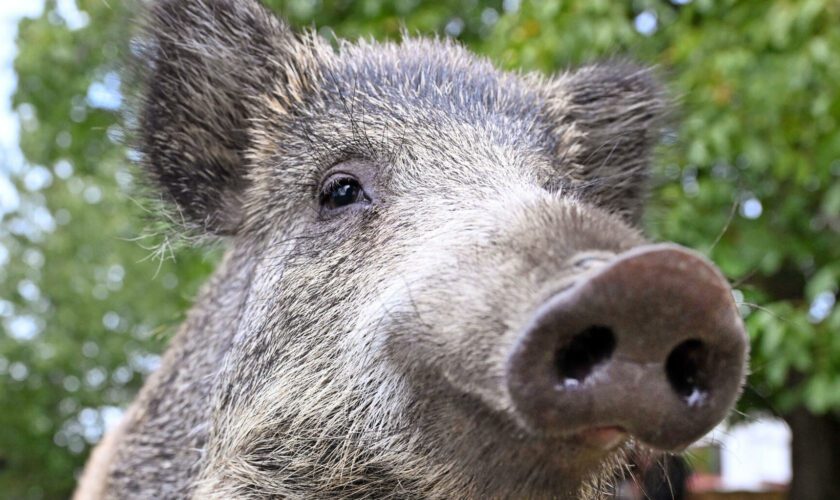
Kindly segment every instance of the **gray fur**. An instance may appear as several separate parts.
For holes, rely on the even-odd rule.
[[[620,460],[621,452],[607,459],[578,456],[571,444],[526,433],[510,415],[511,403],[501,382],[503,354],[531,312],[571,276],[569,258],[583,251],[617,253],[644,242],[634,224],[641,212],[647,163],[664,107],[662,92],[647,70],[612,61],[550,78],[504,73],[449,40],[408,39],[400,43],[342,42],[337,52],[314,35],[298,35],[253,0],[162,0],[151,8],[143,38],[142,62],[147,71],[141,119],[143,167],[194,229],[231,236],[229,253],[131,409],[103,485],[106,497],[119,498],[336,498],[575,497],[595,494],[601,473]],[[318,209],[319,183],[328,168],[353,159],[371,179],[375,203],[331,218]]]

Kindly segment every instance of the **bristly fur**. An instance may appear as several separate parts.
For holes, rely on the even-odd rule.
[[[230,236],[230,250],[164,357],[162,368],[151,377],[127,415],[99,491],[112,498],[384,498],[595,497],[621,453],[603,463],[573,456],[573,447],[526,433],[510,415],[511,403],[501,381],[504,352],[530,312],[569,276],[568,258],[584,249],[618,253],[645,241],[634,226],[642,209],[647,164],[665,106],[662,91],[647,69],[613,61],[552,77],[503,73],[450,40],[406,39],[400,43],[342,42],[337,51],[313,34],[298,34],[254,0],[163,0],[152,3],[139,39],[139,57],[145,72],[139,115],[142,166],[193,231]],[[329,217],[318,208],[319,186],[328,170],[349,160],[371,175],[375,204]]]

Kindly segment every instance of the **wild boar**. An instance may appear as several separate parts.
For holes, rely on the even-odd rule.
[[[337,49],[312,33],[296,33],[255,0],[163,0],[152,3],[138,44],[143,90],[137,116],[142,168],[186,223],[185,232],[227,239],[228,253],[122,423],[96,451],[79,488],[78,498],[583,498],[599,496],[603,481],[631,447],[680,451],[723,419],[738,396],[745,372],[746,337],[726,280],[706,258],[673,244],[650,244],[639,230],[651,151],[658,139],[668,99],[649,69],[614,60],[550,76],[506,73],[450,40],[407,38],[401,42],[341,42]]]

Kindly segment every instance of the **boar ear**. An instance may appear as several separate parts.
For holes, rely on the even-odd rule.
[[[549,83],[548,107],[558,140],[558,158],[568,183],[582,198],[619,214],[632,223],[638,223],[647,190],[648,173],[652,150],[660,138],[663,119],[668,106],[663,88],[653,75],[652,70],[624,62],[613,61],[585,67],[556,77]]]
[[[141,82],[137,136],[145,170],[167,200],[173,203],[188,227],[219,235],[235,233],[243,216],[242,195],[248,184],[249,158],[247,152],[252,142],[250,129],[254,120],[269,101],[283,107],[292,106],[306,90],[307,58],[314,58],[306,42],[294,35],[284,23],[254,0],[162,0],[151,3],[135,47]]]

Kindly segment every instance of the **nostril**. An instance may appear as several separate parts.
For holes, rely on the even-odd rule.
[[[709,389],[707,368],[708,360],[708,349],[702,341],[696,339],[692,339],[681,343],[671,352],[666,361],[666,374],[671,385],[677,394],[685,400],[691,407],[701,403],[707,398]]]
[[[616,346],[615,336],[610,328],[603,326],[591,326],[573,337],[569,343],[559,349],[556,354],[556,365],[560,380],[565,385],[575,385],[584,381],[593,371],[597,366],[610,358]]]

